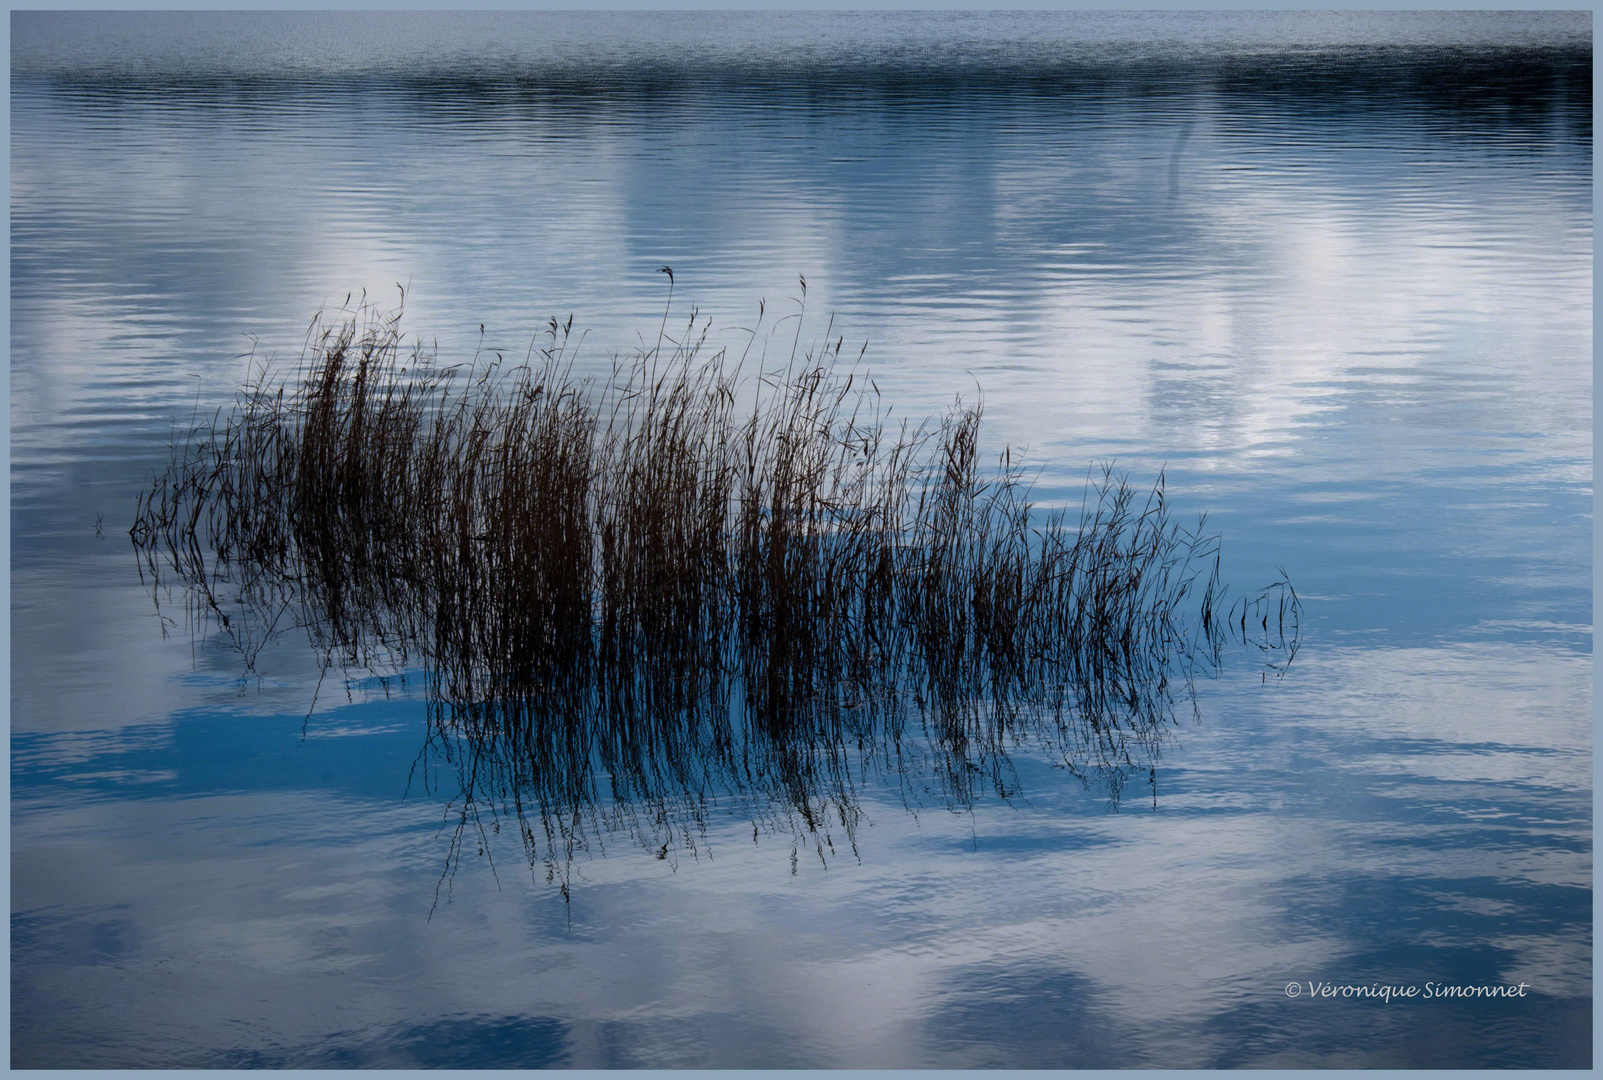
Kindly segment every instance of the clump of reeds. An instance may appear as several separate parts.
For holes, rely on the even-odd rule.
[[[171,465],[141,498],[131,533],[157,588],[175,573],[198,611],[232,636],[250,666],[261,645],[288,625],[304,626],[328,663],[424,665],[436,724],[430,743],[462,767],[460,840],[483,806],[514,816],[531,858],[559,868],[592,836],[621,827],[663,855],[693,840],[709,806],[743,800],[755,823],[809,838],[822,858],[836,833],[852,842],[864,774],[933,775],[949,801],[967,803],[980,782],[1010,794],[1009,748],[1032,742],[1084,777],[1104,777],[1115,799],[1126,776],[1149,771],[1195,670],[1215,664],[1228,637],[1256,630],[1273,666],[1295,654],[1300,606],[1286,581],[1230,607],[1218,578],[1218,538],[1171,520],[1162,479],[1142,494],[1109,468],[1091,485],[1080,516],[1036,511],[1022,466],[1004,449],[993,470],[982,467],[981,406],[959,402],[933,424],[893,423],[873,381],[840,360],[841,340],[774,358],[707,350],[708,321],[693,313],[681,333],[619,359],[599,384],[574,377],[572,327],[555,321],[521,364],[481,355],[452,368],[401,335],[400,314],[364,306],[314,321],[300,365],[288,378],[257,374],[233,404],[175,441]]]

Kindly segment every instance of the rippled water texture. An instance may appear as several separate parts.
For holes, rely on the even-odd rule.
[[[19,1066],[1590,1066],[1592,1061],[1592,163],[1591,14],[470,15],[17,13],[11,34],[12,1064]],[[656,339],[670,301],[665,265],[674,270],[670,329],[701,313],[712,347],[741,351],[760,315],[771,354],[839,338],[894,411],[915,421],[984,392],[986,455],[1025,447],[1039,505],[1078,509],[1088,471],[1109,460],[1146,486],[1164,469],[1171,512],[1222,536],[1221,578],[1244,596],[1288,573],[1304,603],[1301,650],[1280,679],[1244,647],[1199,682],[1154,770],[1115,808],[1030,742],[1011,748],[1004,796],[910,764],[855,778],[856,828],[826,843],[751,804],[759,785],[700,802],[661,848],[651,803],[607,804],[564,878],[527,856],[507,815],[458,833],[467,758],[442,745],[423,673],[320,672],[305,629],[288,627],[251,670],[216,625],[192,635],[178,594],[158,612],[126,533],[174,434],[229,403],[253,356],[292,372],[314,313],[368,296],[437,348],[441,363],[524,355],[552,318],[574,317],[578,377],[606,378],[613,357]],[[1523,998],[1317,997],[1317,985],[1519,986]]]

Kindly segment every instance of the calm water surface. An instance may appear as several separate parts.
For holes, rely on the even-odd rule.
[[[1592,960],[1591,15],[364,15],[14,14],[11,113],[12,1056],[14,1066],[1590,1066]],[[898,413],[921,418],[983,388],[989,442],[1027,447],[1043,502],[1077,503],[1088,467],[1112,459],[1143,483],[1165,468],[1172,504],[1223,535],[1225,580],[1248,592],[1287,570],[1306,605],[1301,653],[1279,681],[1241,651],[1201,685],[1147,791],[1118,808],[1022,747],[1018,796],[963,802],[864,780],[855,849],[817,852],[725,801],[689,849],[600,834],[574,864],[568,901],[510,835],[472,841],[444,882],[461,787],[424,749],[428,711],[415,683],[326,678],[302,633],[280,637],[249,680],[225,637],[162,624],[126,539],[136,500],[179,426],[231,399],[249,352],[293,362],[314,312],[362,295],[392,306],[451,363],[484,349],[521,357],[552,315],[585,327],[582,374],[655,334],[669,300],[664,264],[675,270],[671,320],[711,316],[713,342],[739,348],[758,315],[809,342],[844,333]],[[1310,998],[1309,984],[1527,985],[1523,999],[1386,1001]]]

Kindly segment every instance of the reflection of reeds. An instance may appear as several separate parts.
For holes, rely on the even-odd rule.
[[[1218,577],[1217,539],[1171,522],[1162,481],[1143,496],[1110,470],[1091,486],[1080,519],[1035,510],[1022,469],[1005,450],[994,472],[980,468],[980,407],[959,405],[935,425],[892,424],[872,380],[839,368],[840,340],[740,379],[741,363],[706,349],[704,321],[618,362],[599,388],[573,376],[570,327],[552,322],[543,347],[518,366],[477,356],[466,368],[440,368],[422,346],[405,347],[396,313],[363,308],[314,324],[300,370],[289,382],[253,381],[229,411],[193,428],[140,503],[131,533],[157,586],[175,574],[201,612],[231,635],[247,661],[287,624],[304,625],[330,663],[404,665],[421,656],[436,720],[430,744],[460,766],[463,789],[458,835],[511,811],[531,856],[559,869],[596,832],[622,827],[663,854],[694,837],[705,810],[719,799],[743,801],[756,822],[831,849],[835,834],[852,841],[864,773],[895,777],[913,799],[912,773],[934,778],[946,800],[966,805],[979,782],[1010,794],[1009,748],[1032,742],[1086,779],[1104,777],[1115,799],[1125,776],[1150,770],[1171,720],[1175,688],[1216,662],[1228,636],[1256,635],[1275,667],[1295,653],[1300,607],[1287,582],[1228,608]]]

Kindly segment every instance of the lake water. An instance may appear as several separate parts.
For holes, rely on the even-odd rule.
[[[562,15],[14,13],[11,26],[11,1055],[17,1067],[197,1066],[810,1067],[1589,1067],[1592,1061],[1592,16],[1579,13]],[[656,336],[670,301],[665,265],[674,269],[670,320],[710,316],[712,342],[738,349],[757,314],[806,342],[842,335],[899,415],[923,418],[983,389],[988,448],[1026,447],[1042,502],[1077,505],[1088,470],[1110,459],[1222,536],[1222,578],[1246,594],[1287,573],[1303,602],[1301,650],[1280,678],[1239,648],[1198,689],[1146,787],[1117,806],[1025,746],[1012,757],[1019,793],[952,800],[917,774],[862,779],[855,844],[816,850],[732,797],[707,809],[693,845],[656,849],[622,827],[575,857],[566,895],[508,830],[452,843],[463,787],[432,750],[423,681],[327,676],[301,629],[280,635],[248,674],[226,635],[161,620],[126,532],[174,433],[229,400],[255,355],[295,361],[314,313],[361,297],[405,308],[404,325],[455,363],[481,349],[521,358],[553,315],[585,330],[577,371],[604,377],[612,357]],[[1417,987],[1415,998],[1319,997],[1317,984]],[[1440,987],[1524,985],[1522,997],[1442,998]]]

